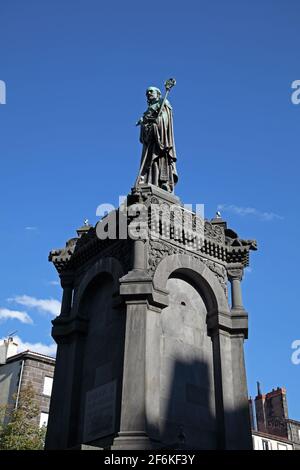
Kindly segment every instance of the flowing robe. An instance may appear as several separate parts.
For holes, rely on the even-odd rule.
[[[176,152],[174,138],[172,109],[170,104],[167,100],[161,115],[157,117],[162,101],[162,99],[157,102],[150,105],[144,114],[141,126],[140,140],[143,146],[141,161],[141,175],[145,183],[149,183],[173,193],[174,187],[178,180],[176,165]]]

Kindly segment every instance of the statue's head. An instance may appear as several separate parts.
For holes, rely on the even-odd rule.
[[[146,95],[148,104],[153,103],[157,101],[161,98],[161,90],[156,87],[154,87],[150,86],[152,87],[148,87],[146,91]]]

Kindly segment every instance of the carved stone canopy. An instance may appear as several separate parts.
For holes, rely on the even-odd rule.
[[[219,276],[223,275],[221,271],[225,268],[229,275],[238,275],[236,270],[231,269],[238,266],[242,269],[249,265],[249,252],[258,248],[255,240],[246,240],[239,238],[238,234],[227,226],[227,222],[216,218],[211,221],[205,220],[201,227],[202,233],[198,234],[201,241],[197,246],[193,246],[192,239],[197,230],[197,215],[192,212],[190,226],[188,230],[184,227],[176,232],[177,219],[185,216],[185,209],[179,198],[151,185],[141,185],[138,190],[134,188],[127,198],[127,207],[136,203],[143,203],[147,207],[148,213],[148,226],[153,228],[151,218],[151,207],[156,204],[158,208],[176,206],[176,210],[172,216],[167,239],[165,235],[163,223],[157,223],[154,247],[160,244],[171,253],[184,251],[188,249],[191,254],[207,260],[214,264],[214,270],[219,272]],[[86,263],[98,256],[116,256],[127,269],[131,269],[131,248],[134,240],[109,239],[101,240],[97,237],[96,227],[85,226],[78,230],[79,237],[68,240],[64,248],[52,250],[49,255],[49,259],[54,265],[59,273],[76,270]],[[149,264],[150,272],[154,267],[153,262],[150,255]],[[119,208],[116,212],[116,219],[118,223]],[[150,236],[148,243],[154,243]],[[128,217],[128,224],[131,218]]]

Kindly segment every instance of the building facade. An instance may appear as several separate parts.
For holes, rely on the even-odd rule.
[[[300,450],[300,422],[289,418],[286,391],[285,387],[274,389],[270,393],[262,394],[260,385],[258,382],[258,393],[253,402],[250,397],[249,404],[254,450]]]
[[[273,435],[257,432],[259,431],[252,431],[253,445],[253,449],[256,450],[294,450],[294,444],[290,440],[282,438],[277,437]]]
[[[47,425],[48,421],[49,409],[55,363],[55,358],[44,355],[28,350],[17,354],[17,345],[11,337],[0,345],[0,405],[10,405],[13,409],[17,407],[20,394],[25,387],[32,383],[35,394],[35,399],[40,409],[40,413],[35,419],[40,426]],[[9,419],[8,415],[4,418],[4,422]]]

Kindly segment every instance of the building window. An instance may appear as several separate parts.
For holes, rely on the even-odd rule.
[[[40,415],[40,421],[39,425],[40,427],[45,426],[47,426],[48,422],[48,413],[46,413],[42,412]]]
[[[298,429],[298,439],[300,442],[300,429]]]
[[[287,446],[284,444],[277,443],[279,444],[277,444],[278,450],[287,450]]]
[[[271,444],[270,442],[266,440],[262,440],[262,446],[263,450],[271,450]]]
[[[52,377],[44,377],[44,381],[43,392],[44,395],[51,396],[52,389],[53,379]]]

